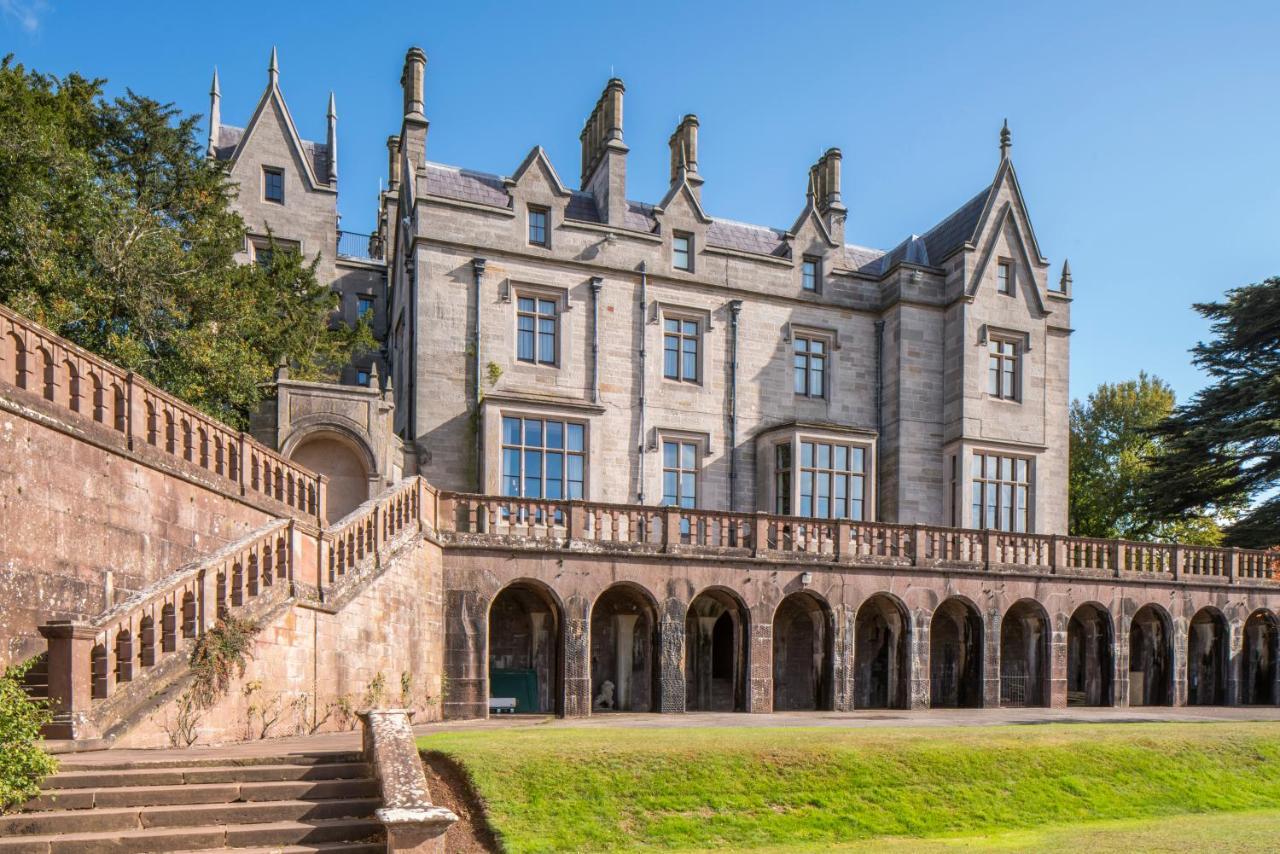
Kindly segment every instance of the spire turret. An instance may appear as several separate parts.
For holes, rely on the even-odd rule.
[[[329,185],[336,187],[338,175],[337,136],[336,126],[337,122],[336,104],[334,93],[330,91],[327,113],[327,145],[329,160]]]
[[[210,94],[209,126],[206,156],[211,158],[216,156],[216,147],[218,131],[220,124],[220,87],[218,71],[215,65],[212,80]]]
[[[1011,134],[1006,117],[1000,132],[1000,152],[1002,161],[1008,159],[1011,146]]]
[[[278,84],[279,72],[277,49],[273,46],[271,53],[268,70],[269,83],[273,85]]]

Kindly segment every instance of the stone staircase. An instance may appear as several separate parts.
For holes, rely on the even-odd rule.
[[[0,854],[70,854],[231,850],[243,852],[333,852],[337,854],[372,854],[386,850],[384,827],[373,815],[382,802],[370,766],[358,752],[320,752],[285,756],[119,761],[65,760],[58,773],[44,781],[41,795],[26,804],[21,812],[0,817]]]

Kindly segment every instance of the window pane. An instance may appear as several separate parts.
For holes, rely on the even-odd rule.
[[[664,376],[668,378],[679,379],[679,355],[675,343],[676,339],[668,337],[667,344],[664,349]]]
[[[526,419],[524,423],[524,444],[533,447],[542,447],[542,421],[535,419]]]
[[[671,333],[678,333],[679,329],[679,321],[672,319],[666,319],[664,322],[664,331]]]
[[[802,356],[797,355],[795,358],[795,393],[801,395],[807,395],[807,360]]]
[[[855,472],[861,473],[865,472],[864,460],[865,454],[864,448],[852,448],[852,466],[851,470]]]
[[[1002,480],[1012,480],[1012,459],[1007,457],[1000,458],[1001,465],[1000,468],[1000,476]]]
[[[563,422],[555,421],[547,421],[545,426],[546,432],[546,447],[551,448],[563,448],[563,438],[564,426]]]
[[[686,443],[681,446],[681,467],[687,470],[692,470],[696,469],[696,446],[691,443]]]
[[[836,475],[833,477],[832,504],[832,516],[836,518],[846,518],[846,512],[848,481],[848,475]]]
[[[667,468],[675,469],[678,465],[679,447],[677,443],[673,442],[664,442],[663,450],[664,458],[663,464]]]
[[[988,388],[989,394],[998,396],[1000,394],[999,361],[996,357],[991,357],[989,367],[989,379]]]
[[[1011,517],[1012,509],[1012,487],[1008,484],[1002,484],[1000,488],[1001,492],[1001,519],[1000,526],[1001,530],[1012,530],[1012,521]]]
[[[686,349],[683,357],[682,378],[686,380],[696,381],[698,377],[697,362],[697,357],[696,352],[690,352],[689,346],[693,343],[686,340]]]
[[[571,454],[568,458],[568,477],[571,482],[576,482],[581,483],[584,479],[584,459],[581,455]]]
[[[973,477],[977,478],[982,476],[983,466],[983,457],[979,454],[974,454],[972,458],[971,472]]]
[[[555,360],[555,338],[553,333],[544,333],[539,333],[538,340],[539,351],[538,356],[538,360],[543,363],[550,364],[554,364]]]
[[[678,476],[676,471],[668,470],[663,472],[663,505],[672,505],[676,504],[678,498],[677,491],[677,480]]]
[[[802,452],[801,457],[801,467],[812,467],[814,462],[814,445],[810,442],[802,442],[801,445]]]
[[[518,480],[520,472],[520,454],[518,450],[509,448],[503,450],[503,474],[507,477],[514,477]]]
[[[802,471],[801,478],[800,515],[805,516],[813,516],[813,477],[812,472]]]
[[[548,481],[561,481],[563,477],[563,454],[558,452],[547,452],[545,456],[546,477]]]
[[[972,484],[972,524],[976,527],[983,527],[983,506],[982,485],[979,481]]]
[[[518,310],[521,312],[534,313],[535,299],[522,297],[518,299]]]
[[[521,427],[519,418],[503,417],[503,443],[516,445],[520,443]]]
[[[680,476],[680,492],[682,500],[682,506],[689,507],[695,507],[696,489],[696,475],[693,473],[685,473]]]
[[[791,447],[790,443],[776,445],[775,453],[776,465],[778,469],[789,469],[791,465]]]
[[[583,451],[583,446],[584,430],[582,425],[571,423],[567,425],[568,441],[568,449],[574,451]]]
[[[1028,479],[1028,465],[1026,460],[1022,459],[1018,459],[1016,462],[1016,480],[1021,483],[1026,483]]]
[[[825,342],[818,340],[812,340],[810,343],[810,352],[817,354],[825,354]]]
[[[832,446],[828,444],[819,444],[817,447],[817,468],[830,469],[831,465]]]
[[[538,305],[540,314],[547,315],[555,315],[556,311],[556,302],[549,300],[539,300]]]
[[[838,445],[834,447],[834,456],[833,467],[838,470],[843,471],[847,471],[849,467],[849,447],[842,445]]]
[[[824,396],[825,384],[822,360],[814,358],[811,363],[808,394],[812,397],[820,397]]]
[[[1000,458],[993,456],[985,456],[985,475],[986,479],[993,480],[997,479],[997,469]]]

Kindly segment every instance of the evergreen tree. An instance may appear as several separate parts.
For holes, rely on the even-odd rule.
[[[207,159],[196,139],[199,118],[131,92],[110,102],[102,96],[103,81],[72,75],[62,79],[30,71],[6,58],[0,65],[0,300],[75,342],[147,378],[181,398],[234,425],[244,426],[276,364],[287,361],[299,378],[332,379],[356,350],[374,346],[367,324],[354,330],[331,322],[339,297],[315,279],[315,264],[280,251],[270,268],[238,265],[233,257],[243,244],[244,223],[231,206],[234,191],[223,164]]]
[[[1150,432],[1174,411],[1175,398],[1172,388],[1160,379],[1141,372],[1136,380],[1101,385],[1083,401],[1073,401],[1070,412],[1070,466],[1069,519],[1070,533],[1078,536],[1168,541],[1213,545],[1222,541],[1222,533],[1216,521],[1206,514],[1175,520],[1156,519],[1144,511],[1139,490],[1145,476],[1164,453],[1165,442]]]
[[[1193,348],[1193,362],[1207,372],[1212,382],[1164,421],[1152,433],[1166,448],[1143,481],[1144,509],[1161,519],[1181,520],[1235,506],[1249,505],[1226,531],[1229,544],[1262,548],[1280,545],[1280,278],[1273,278],[1229,291],[1224,302],[1195,305],[1196,310],[1211,321],[1212,339]]]

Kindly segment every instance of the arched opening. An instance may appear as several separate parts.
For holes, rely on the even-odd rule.
[[[885,709],[892,708],[904,709],[908,707],[910,663],[909,643],[910,629],[909,618],[903,606],[895,599],[884,594],[875,594],[859,608],[855,621],[855,708]]]
[[[657,687],[658,666],[656,609],[645,594],[631,585],[619,584],[609,588],[594,604],[591,616],[591,658],[592,710],[597,711],[622,711],[643,712],[652,711],[658,694]]]
[[[943,602],[933,613],[930,630],[931,706],[937,708],[980,708],[983,704],[983,666],[984,644],[982,619],[976,608],[965,600],[953,597]]]
[[[834,627],[830,609],[820,598],[807,592],[796,592],[785,597],[775,612],[773,622],[773,651],[774,711],[805,711],[832,710],[834,683],[833,646]]]
[[[1226,701],[1226,681],[1228,665],[1228,648],[1227,625],[1221,613],[1205,607],[1195,614],[1189,626],[1188,635],[1187,680],[1187,705],[1224,705]]]
[[[563,640],[563,620],[561,611],[550,591],[540,584],[532,582],[515,582],[498,593],[489,609],[488,624],[488,681],[490,698],[515,700],[515,713],[536,714],[563,714],[563,665],[561,651]]]
[[[1067,703],[1073,706],[1108,706],[1112,704],[1114,667],[1111,622],[1109,614],[1099,606],[1088,602],[1075,610],[1068,623],[1068,663]]]
[[[1129,640],[1129,706],[1168,706],[1173,704],[1173,638],[1170,619],[1164,609],[1154,605],[1146,605],[1139,609],[1131,622]]]
[[[105,644],[98,643],[91,649],[91,669],[90,669],[93,699],[105,699],[109,693],[108,656]]]
[[[115,641],[116,663],[115,677],[118,684],[132,681],[133,675],[133,640],[130,631],[126,629],[122,629],[117,633]]]
[[[1280,694],[1277,690],[1280,677],[1277,667],[1280,660],[1280,627],[1275,616],[1269,611],[1260,609],[1250,616],[1244,626],[1241,693],[1241,703],[1251,705],[1275,705],[1280,703]]]
[[[139,664],[143,667],[150,667],[154,665],[156,657],[155,631],[154,620],[149,614],[141,619],[139,629]]]
[[[196,601],[192,592],[186,591],[182,598],[182,633],[184,638],[195,638],[197,634],[197,618]],[[219,573],[219,584],[225,586],[225,577]],[[218,599],[221,607],[222,600],[225,596],[225,591],[220,591],[222,598]],[[224,616],[220,609],[218,617]]]
[[[699,594],[691,603],[686,618],[686,709],[690,711],[746,711],[747,637],[747,612],[735,595],[723,590],[713,589]]]
[[[328,476],[327,499],[327,521],[335,521],[344,517],[369,498],[370,471],[366,461],[366,455],[359,450],[351,439],[334,432],[317,432],[305,437],[290,453],[290,459],[312,471]],[[283,487],[279,491],[283,495]]]
[[[1011,707],[1045,706],[1049,704],[1050,651],[1051,633],[1047,616],[1039,604],[1031,600],[1020,600],[1007,611],[1001,625],[1001,705]]]
[[[176,651],[177,641],[177,627],[176,610],[173,603],[167,603],[162,607],[161,618],[161,648],[164,653]]]

